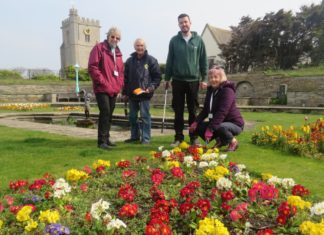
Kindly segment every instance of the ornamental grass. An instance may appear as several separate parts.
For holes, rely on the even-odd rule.
[[[10,183],[7,191],[1,193],[0,210],[0,234],[166,234],[195,234],[199,235],[216,234],[255,234],[259,235],[282,234],[324,234],[324,202],[309,202],[310,191],[305,186],[298,184],[291,178],[279,178],[268,173],[263,174],[261,179],[248,173],[246,166],[230,161],[230,156],[220,153],[218,149],[208,149],[182,143],[179,147],[169,150],[162,147],[146,156],[136,156],[131,160],[123,160],[113,163],[100,159],[81,169],[69,169],[64,177],[56,178],[48,174],[32,182],[20,179]]]
[[[305,124],[299,129],[293,126],[288,127],[290,128],[285,129],[280,125],[273,125],[272,127],[266,126],[261,127],[261,130],[253,134],[252,139],[252,143],[258,145],[269,146],[285,151],[302,156],[318,159],[324,160],[324,119],[322,118],[317,119],[315,122],[308,122],[308,118],[305,116]]]

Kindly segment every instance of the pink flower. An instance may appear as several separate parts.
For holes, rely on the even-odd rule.
[[[88,185],[85,183],[84,183],[80,185],[80,190],[84,192],[87,192],[88,190]]]
[[[14,198],[11,196],[8,195],[4,196],[4,197],[8,205],[12,205],[14,201]]]
[[[234,209],[234,210],[230,212],[230,217],[232,221],[236,221],[242,218],[242,216],[239,212],[238,210]]]

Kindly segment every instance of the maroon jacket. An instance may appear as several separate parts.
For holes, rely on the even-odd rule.
[[[219,127],[220,124],[224,122],[230,122],[235,124],[243,129],[244,125],[244,122],[239,110],[236,106],[235,99],[235,87],[233,82],[227,81],[222,83],[218,89],[218,92],[215,92],[211,86],[207,90],[203,109],[197,117],[196,120],[198,123],[203,121],[206,117],[207,118],[210,111],[210,99],[213,94],[213,100],[211,113],[213,114],[213,118],[210,121],[208,126],[212,131]]]
[[[118,47],[115,49],[116,57],[116,67],[115,64],[113,55],[108,45],[107,39],[103,42],[97,43],[94,47],[90,53],[88,67],[88,71],[92,79],[94,93],[105,93],[112,97],[117,95],[121,90],[124,84],[124,67],[121,52]],[[114,73],[115,67],[118,73],[118,76],[115,76]]]

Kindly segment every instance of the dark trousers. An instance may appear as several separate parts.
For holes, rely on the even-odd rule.
[[[172,107],[174,111],[175,115],[174,121],[175,139],[176,140],[180,141],[184,140],[183,130],[184,128],[184,112],[185,102],[186,100],[189,117],[188,122],[189,126],[195,121],[197,110],[199,106],[198,99],[199,86],[199,82],[189,82],[173,80],[172,83]],[[198,136],[193,133],[190,133],[190,140],[194,139]]]
[[[98,145],[105,143],[107,144],[110,136],[110,131],[112,120],[112,116],[115,106],[116,101],[116,97],[111,97],[108,95],[104,93],[98,93],[97,95],[96,93],[96,98],[99,110],[98,132]]]
[[[242,132],[242,128],[230,122],[223,122],[225,123],[221,123],[219,127],[215,130],[213,132],[213,136],[211,140],[210,141],[215,138],[219,138],[222,146],[227,145],[232,142],[233,137],[238,135]],[[205,136],[204,135],[207,128],[209,124],[209,122],[201,122],[203,123],[199,123],[197,127],[196,132],[201,138],[205,140]]]

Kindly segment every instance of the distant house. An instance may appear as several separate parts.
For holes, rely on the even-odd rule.
[[[229,43],[231,39],[231,31],[229,30],[214,27],[208,24],[207,23],[201,35],[202,38],[205,44],[207,53],[208,61],[210,66],[214,64],[220,65],[224,65],[224,60],[220,57],[221,51],[219,45]]]

